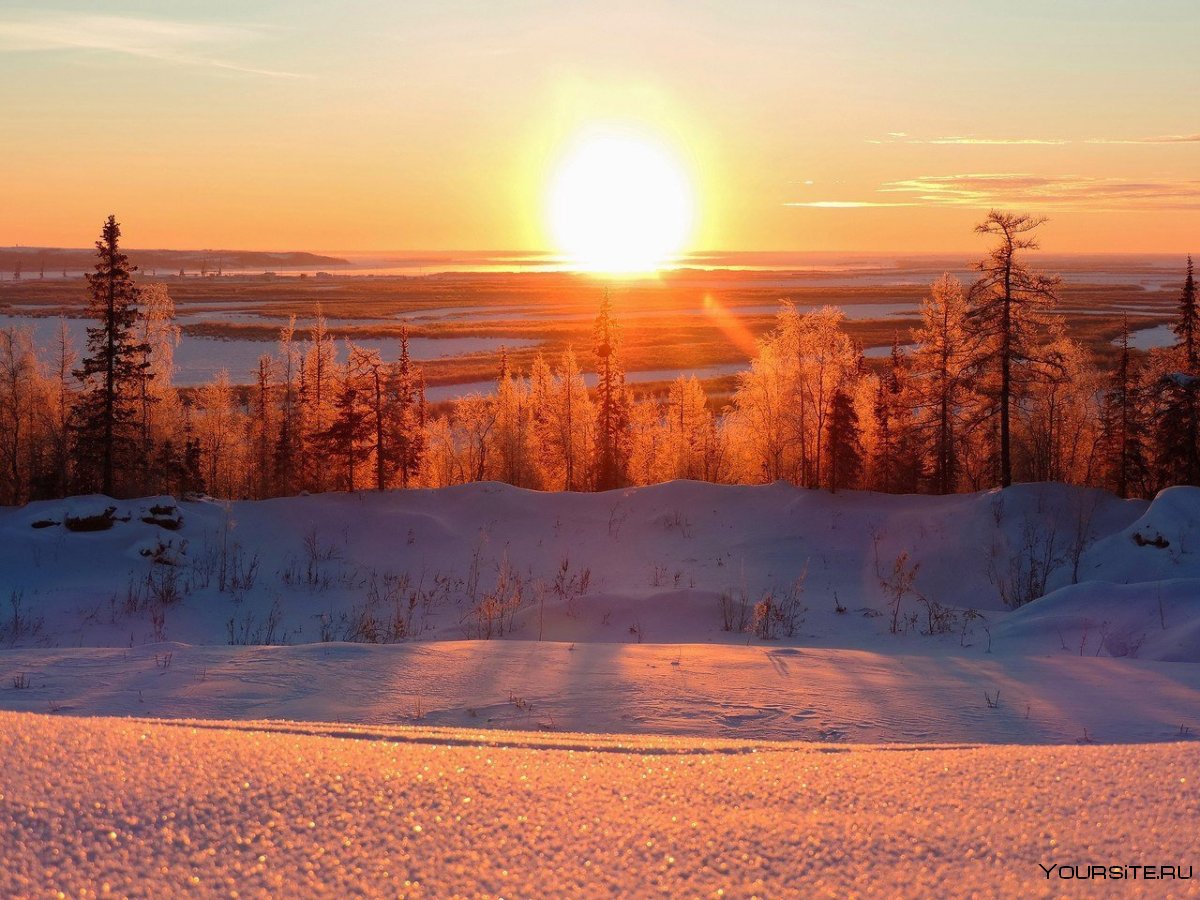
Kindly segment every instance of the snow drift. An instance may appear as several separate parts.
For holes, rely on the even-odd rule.
[[[487,482],[437,490],[307,496],[254,502],[86,497],[0,511],[0,602],[7,602],[0,637],[10,646],[127,646],[167,640],[196,644],[304,643],[337,640],[379,642],[510,637],[575,642],[741,642],[763,638],[793,644],[875,648],[883,641],[978,646],[990,641],[995,651],[1078,652],[1079,631],[1091,629],[1084,653],[1175,660],[1195,659],[1198,616],[1193,579],[1200,579],[1200,489],[1165,490],[1153,503],[1119,500],[1103,492],[1048,483],[948,498],[812,491],[780,483],[757,487],[677,482],[600,494],[537,493]],[[896,600],[884,584],[902,554],[916,571],[912,589]],[[775,616],[766,632],[754,635],[755,605],[767,597]]]

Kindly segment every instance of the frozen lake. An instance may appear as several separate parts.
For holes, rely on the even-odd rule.
[[[664,381],[672,381],[680,375],[689,376],[693,375],[702,381],[713,378],[734,374],[749,368],[751,363],[747,362],[717,364],[703,367],[631,371],[626,373],[626,381],[630,384],[643,384]],[[475,393],[489,395],[496,392],[496,380],[484,380],[448,385],[427,386],[426,393],[427,400],[433,403],[449,401],[457,397]],[[584,381],[589,388],[595,388],[598,376],[593,372],[584,372],[583,377]]]
[[[248,382],[262,354],[276,352],[276,342],[183,335],[175,353],[176,372],[175,383],[180,386],[195,386],[211,381],[220,370],[226,369],[235,383]],[[418,338],[409,339],[410,354],[415,360],[422,361],[482,352],[495,352],[502,347],[517,348],[537,345],[537,341],[511,338],[469,337],[465,338]],[[41,353],[45,354],[57,338],[60,320],[56,317],[43,317],[0,315],[0,328],[17,327],[31,330],[35,344]],[[399,354],[399,338],[362,338],[355,341],[358,346],[379,351],[386,361],[395,360]],[[84,350],[89,319],[70,318],[65,320],[77,352]],[[345,356],[345,342],[337,339],[336,344],[340,355]]]
[[[1161,324],[1149,328],[1145,328],[1131,332],[1129,343],[1131,348],[1142,350],[1148,350],[1172,346],[1177,340],[1170,324]]]

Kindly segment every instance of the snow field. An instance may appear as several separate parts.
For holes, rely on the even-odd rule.
[[[382,896],[876,896],[880,897],[1093,895],[1094,884],[1047,879],[1038,865],[1185,865],[1196,863],[1197,747],[1189,745],[1100,747],[824,748],[791,744],[709,744],[682,740],[570,738],[571,749],[546,748],[538,736],[457,734],[421,729],[339,729],[336,737],[242,726],[55,717],[0,713],[0,809],[8,826],[0,831],[0,893],[9,896],[69,895]],[[1196,896],[1198,882],[1121,881],[1121,895]]]

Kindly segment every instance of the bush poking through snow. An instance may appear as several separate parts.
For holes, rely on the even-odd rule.
[[[567,615],[573,618],[578,617],[580,611],[579,606],[580,602],[589,590],[591,577],[591,568],[585,568],[581,571],[572,574],[569,557],[564,556],[556,573],[552,587],[552,591],[556,599],[565,609]]]
[[[271,645],[277,643],[276,632],[282,618],[282,606],[276,596],[263,622],[258,621],[252,610],[246,610],[240,618],[232,617],[227,621],[228,643],[235,646],[256,645]]]
[[[1008,554],[1005,567],[997,563],[998,552],[995,547],[988,563],[988,577],[997,589],[1001,599],[1006,606],[1015,609],[1041,597],[1046,593],[1046,585],[1052,574],[1067,561],[1059,542],[1056,528],[1052,525],[1040,525],[1031,518],[1026,518],[1022,526],[1021,543],[1015,552]]]
[[[1140,547],[1148,546],[1160,549],[1165,549],[1169,547],[1171,543],[1161,534],[1157,532],[1153,538],[1148,538],[1139,532],[1133,532],[1132,539],[1135,544]]]
[[[719,602],[722,619],[722,630],[729,632],[745,632],[751,624],[751,605],[746,591],[743,589],[739,591],[736,600],[731,592],[727,591],[720,595]]]
[[[173,531],[181,528],[183,523],[182,514],[172,499],[171,502],[161,501],[152,504],[141,518],[142,523],[154,525]]]
[[[933,635],[948,634],[957,630],[958,614],[953,608],[946,606],[939,601],[927,597],[923,595],[918,595],[918,601],[924,606],[926,613],[926,635]]]
[[[753,616],[753,633],[762,640],[772,640],[775,636],[775,629],[778,617],[776,604],[773,595],[767,591],[760,600],[754,605]]]
[[[919,563],[908,564],[909,555],[906,551],[899,553],[894,562],[891,573],[881,579],[881,585],[888,597],[888,604],[893,612],[889,631],[896,635],[900,630],[901,612],[904,598],[914,592],[914,583],[920,567]]]
[[[468,638],[488,640],[494,637],[503,637],[505,633],[513,630],[516,613],[522,606],[524,600],[526,585],[510,564],[506,553],[498,564],[496,586],[472,607],[466,630]]]
[[[39,617],[32,617],[26,611],[24,603],[24,591],[16,589],[11,589],[9,599],[9,614],[4,622],[0,622],[0,638],[12,643],[27,637],[35,637],[40,633],[43,627],[43,619]]]
[[[69,532],[96,532],[110,529],[116,520],[116,506],[108,506],[103,511],[88,513],[82,513],[75,515],[68,514],[64,519],[64,525]]]

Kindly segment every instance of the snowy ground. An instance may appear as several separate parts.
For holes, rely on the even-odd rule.
[[[139,721],[0,714],[0,816],[0,894],[9,896],[112,894],[137,896],[210,895],[574,896],[583,895],[883,897],[1094,895],[1098,885],[1061,879],[1059,867],[1121,866],[1127,880],[1111,885],[1123,895],[1196,896],[1198,881],[1143,880],[1146,866],[1196,868],[1199,802],[1195,787],[1200,753],[1194,745],[1096,747],[822,748],[804,745],[447,732],[425,729],[335,729],[202,723],[196,727]]]
[[[942,498],[806,491],[782,484],[738,488],[677,481],[650,488],[602,494],[543,494],[487,483],[435,491],[320,495],[254,503],[78,498],[0,512],[0,708],[40,712],[392,723],[422,721],[451,725],[855,741],[1155,741],[1200,729],[1200,490],[1176,487],[1149,503],[1053,484]],[[884,585],[901,553],[920,568],[895,620]],[[753,633],[753,606],[766,595],[793,609],[767,639]],[[108,530],[71,532],[64,522],[114,506]],[[1012,612],[1003,599],[1022,589],[1046,595]]]
[[[271,719],[512,729],[835,742],[974,742],[1001,743],[1150,742],[1195,739],[1200,731],[1200,665],[1058,655],[1027,656],[886,653],[845,649],[716,645],[576,644],[494,641],[372,646],[333,644],[254,648],[154,645],[123,649],[16,650],[0,654],[0,708],[41,713],[219,719]]]
[[[0,511],[0,711],[0,874],[0,896],[52,893],[182,894],[589,895],[632,892],[682,896],[1054,896],[1091,890],[1039,867],[1200,865],[1195,777],[1200,765],[1200,489],[1169,489],[1149,504],[1054,484],[943,498],[676,483],[603,495],[538,494],[486,483],[445,490],[302,497],[257,503],[81,498]],[[1126,867],[1121,893],[1197,895],[1200,882],[1146,881]],[[893,608],[886,585],[899,560],[916,578]],[[107,513],[111,528],[71,531],[66,522]],[[754,607],[771,599],[770,634],[755,633]],[[1005,599],[1039,597],[1013,611]]]

